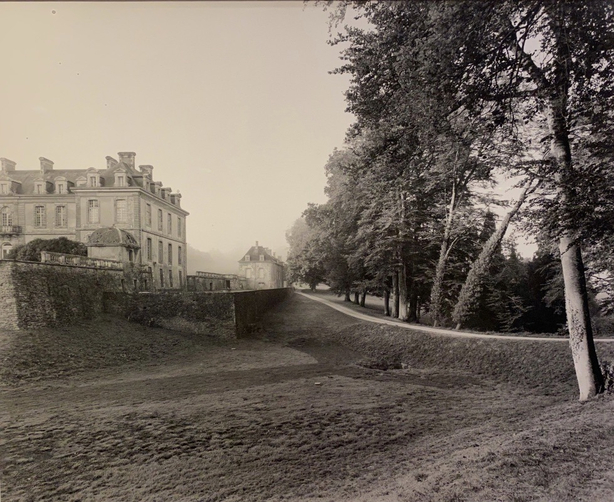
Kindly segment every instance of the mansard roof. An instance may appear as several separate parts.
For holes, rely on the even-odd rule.
[[[113,187],[115,180],[115,172],[120,171],[125,172],[127,178],[132,180],[131,185],[143,187],[143,174],[130,166],[122,162],[118,162],[116,165],[103,169],[97,169],[92,167],[83,169],[59,169],[53,168],[43,173],[40,169],[32,170],[14,170],[7,174],[12,181],[16,181],[21,183],[21,188],[20,193],[25,194],[29,194],[34,193],[35,181],[42,180],[52,182],[61,177],[67,181],[76,184],[77,179],[86,179],[88,173],[96,173],[103,181],[103,187]]]
[[[98,247],[117,247],[119,246],[129,248],[137,249],[140,247],[134,237],[127,231],[114,227],[106,227],[95,230],[89,237],[87,244],[87,246]]]
[[[256,261],[260,261],[260,256],[263,255],[264,259],[263,261],[267,262],[282,263],[281,260],[273,256],[271,250],[262,246],[256,245],[251,247],[245,255],[239,261],[239,263],[246,262]],[[247,256],[249,256],[249,260],[245,260]]]

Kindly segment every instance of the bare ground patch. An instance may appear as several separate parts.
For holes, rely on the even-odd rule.
[[[445,501],[614,500],[610,460],[614,451],[614,431],[609,425],[614,403],[609,396],[581,405],[566,384],[557,392],[544,392],[544,386],[498,377],[509,370],[489,373],[469,367],[431,364],[427,356],[432,346],[413,343],[414,364],[404,369],[386,371],[366,367],[364,361],[396,353],[401,334],[394,334],[377,355],[369,354],[372,344],[385,335],[360,322],[305,299],[294,298],[270,314],[259,340],[228,343],[182,340],[157,356],[81,369],[74,373],[38,373],[39,380],[19,381],[0,390],[0,416],[3,501],[267,501],[271,500],[386,501]],[[173,334],[156,329],[153,341]]]

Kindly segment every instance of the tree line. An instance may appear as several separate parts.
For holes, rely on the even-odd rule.
[[[346,93],[347,110],[357,118],[346,134],[346,144],[332,153],[326,166],[328,202],[309,206],[288,234],[290,278],[313,285],[325,283],[349,300],[353,293],[362,303],[367,292],[382,294],[389,315],[413,322],[425,313],[432,324],[486,329],[552,331],[565,324],[569,337],[582,400],[602,391],[604,385],[593,342],[591,315],[596,313],[594,292],[612,293],[614,228],[613,128],[614,120],[614,14],[610,2],[569,2],[554,0],[438,1],[349,1],[323,2],[331,11],[331,19],[340,24],[348,13],[367,22],[365,29],[347,25],[329,42],[340,47],[342,64],[334,72],[349,75],[352,83]],[[523,261],[506,235],[513,220],[538,241],[540,249],[532,261]],[[515,185],[514,197],[506,201],[495,193],[503,185]]]

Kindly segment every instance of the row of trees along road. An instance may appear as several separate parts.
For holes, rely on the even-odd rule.
[[[361,1],[321,2],[331,13],[331,21],[337,28],[349,12],[360,20],[337,34],[330,42],[341,47],[342,65],[335,71],[352,77],[346,94],[347,108],[356,118],[343,147],[332,154],[326,166],[328,203],[310,206],[288,234],[292,278],[312,285],[325,283],[349,300],[351,294],[382,293],[390,315],[414,322],[425,309],[434,324],[477,328],[486,317],[498,329],[515,329],[531,309],[549,308],[556,317],[556,283],[563,284],[567,328],[582,401],[602,391],[603,381],[594,346],[590,314],[589,287],[582,252],[602,287],[611,289],[614,206],[613,144],[614,22],[611,3],[522,0],[479,1]],[[523,263],[504,239],[512,218],[540,241],[540,254],[530,263]],[[500,180],[515,181],[518,195],[506,203],[491,194]],[[532,289],[520,281],[529,281],[529,270],[542,291],[534,299],[523,299],[518,292]],[[490,207],[505,215],[497,225]]]

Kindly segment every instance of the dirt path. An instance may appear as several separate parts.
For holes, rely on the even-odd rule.
[[[334,333],[374,326],[297,295],[267,315],[260,339],[197,346],[187,345],[165,359],[118,368],[96,369],[59,380],[50,379],[0,390],[0,464],[2,468],[2,501],[122,502],[307,501],[443,501],[614,500],[610,460],[614,451],[614,426],[609,425],[614,403],[611,399],[579,405],[481,378],[411,369],[380,371],[360,366],[361,354],[335,341]]]
[[[458,331],[439,328],[435,328],[417,324],[410,324],[396,319],[386,318],[367,311],[363,312],[359,312],[322,297],[302,292],[296,292],[300,295],[311,300],[319,302],[347,315],[365,321],[419,331],[450,337],[465,338],[487,339],[510,340],[544,341],[553,342],[567,342],[570,340],[566,337],[535,337],[489,334],[482,334],[464,331]],[[599,343],[614,343],[614,338],[596,338],[595,341]]]

